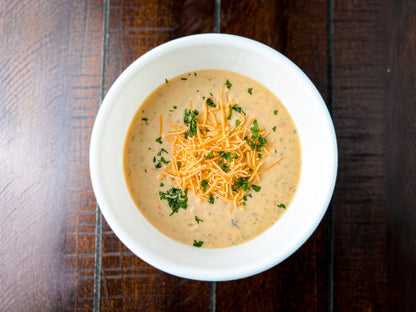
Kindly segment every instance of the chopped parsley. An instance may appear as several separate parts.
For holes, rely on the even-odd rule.
[[[162,183],[164,182],[160,183],[160,187],[164,187],[164,183]]]
[[[236,181],[232,186],[232,190],[235,192],[237,192],[241,189],[240,188],[244,191],[248,191],[250,187],[249,186],[248,178],[245,178],[239,177]]]
[[[147,122],[148,120],[148,118],[143,118],[140,120]]]
[[[215,200],[215,199],[212,193],[211,193],[208,199],[208,203],[210,204],[214,204]]]
[[[196,109],[192,111],[187,109],[185,109],[184,120],[185,125],[189,126],[189,131],[184,134],[186,139],[189,136],[194,136],[197,134],[196,125],[199,121],[196,116],[199,114],[198,110],[196,110]]]
[[[248,88],[248,92],[251,96],[252,94],[253,88]]]
[[[225,84],[228,89],[230,89],[232,87],[232,83],[227,79],[226,78],[226,83]]]
[[[226,152],[220,151],[219,154],[220,157],[224,158],[230,162],[232,161],[231,157],[231,153],[230,152]]]
[[[204,242],[202,241],[198,241],[194,240],[193,245],[193,246],[197,247],[201,247],[202,246]]]
[[[177,108],[176,104],[174,107],[173,105],[173,109],[177,109]]]
[[[240,125],[240,121],[238,120],[236,120],[235,123],[236,123],[236,127],[238,127]]]
[[[210,98],[209,97],[206,101],[207,105],[214,108],[216,107],[216,105],[212,99]]]
[[[224,172],[229,172],[230,168],[231,167],[227,166],[225,162],[220,161],[218,164]]]
[[[276,126],[275,126],[271,129],[275,132],[277,128]]]
[[[203,222],[203,220],[199,218],[197,217],[199,216],[195,216],[195,221],[199,224],[201,222]]]
[[[209,151],[211,152],[206,156],[203,157],[206,159],[210,159],[214,157],[214,155],[213,151]]]
[[[261,151],[261,148],[264,147],[267,142],[267,140],[259,134],[260,129],[259,129],[257,120],[254,120],[253,122],[253,126],[251,129],[252,133],[251,138],[250,138],[246,136],[245,139],[252,150]]]
[[[213,93],[211,92],[209,92],[210,96],[213,96]]]
[[[205,193],[207,189],[209,183],[208,180],[204,179],[203,181],[202,179],[201,185],[203,189],[203,193]]]
[[[281,203],[282,204],[278,204],[277,207],[281,208],[286,209],[286,205],[285,205]]]
[[[261,187],[260,186],[252,185],[252,187],[255,192],[259,192],[261,189]]]
[[[246,201],[249,199],[247,198],[252,198],[252,195],[250,194],[245,195],[243,196],[243,200]]]
[[[177,161],[177,165],[178,171],[180,170],[181,166],[181,162],[179,161]]]
[[[182,77],[179,79],[183,80],[187,80],[187,78]]]
[[[155,140],[155,141],[159,143],[160,144],[162,144],[162,138],[160,137]]]
[[[238,154],[234,152],[232,156],[233,159],[237,159],[238,158]]]
[[[169,83],[168,79],[166,78],[165,77],[165,82],[166,84]]]
[[[228,120],[230,120],[232,116],[232,111],[234,110],[241,114],[247,115],[246,114],[241,107],[240,107],[236,104],[232,105],[229,105],[229,115],[227,119]]]
[[[172,213],[170,215],[171,217],[174,213],[178,213],[178,212],[180,208],[186,209],[187,207],[188,198],[187,194],[188,190],[183,191],[179,188],[172,188],[165,192],[159,192],[160,198],[162,200],[167,200],[170,208],[172,209]]]
[[[163,147],[157,154],[157,156],[161,156],[162,152],[168,153],[167,150],[166,151]]]
[[[198,73],[194,72],[194,76],[197,76],[197,74]]]
[[[278,110],[274,110],[273,114],[274,112],[274,115],[276,115],[278,114]]]

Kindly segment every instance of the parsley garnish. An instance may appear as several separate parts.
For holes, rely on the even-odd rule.
[[[206,101],[207,105],[214,108],[216,107],[216,105],[212,99],[210,98],[209,97]]]
[[[187,190],[185,190],[182,194],[182,190],[178,188],[172,188],[165,192],[164,192],[159,191],[160,199],[167,200],[170,208],[172,209],[172,213],[170,215],[171,217],[174,213],[178,213],[178,212],[180,208],[186,209],[188,200],[187,194]]]
[[[252,198],[252,195],[250,194],[246,194],[248,195],[243,196],[243,200],[246,201],[249,199],[247,198]]]
[[[274,110],[273,114],[274,112],[274,115],[276,115],[278,114],[278,110]]]
[[[214,155],[213,151],[209,151],[211,152],[206,156],[203,157],[206,159],[210,159],[214,157]]]
[[[229,105],[229,115],[227,119],[228,120],[230,120],[232,116],[232,110],[234,110],[241,114],[247,115],[246,114],[243,110],[241,110],[243,109],[236,104],[233,105]]]
[[[230,152],[226,152],[220,151],[219,154],[220,157],[224,158],[230,162],[232,161],[231,157],[231,153]]]
[[[252,187],[255,192],[259,192],[261,189],[261,187],[260,186],[252,185]]]
[[[204,179],[203,181],[202,179],[201,185],[203,189],[203,193],[205,193],[207,189],[209,183],[208,180]]]
[[[234,192],[238,192],[240,188],[244,191],[248,191],[249,189],[249,185],[248,178],[245,178],[239,177],[236,182],[232,185],[232,189]]]
[[[214,204],[215,200],[215,199],[212,193],[211,193],[208,199],[208,203],[210,204]]]
[[[229,166],[225,165],[227,164],[221,161],[218,163],[218,164],[224,172],[228,172],[230,170]]]
[[[232,83],[227,79],[225,84],[228,89],[230,89],[232,87]]]
[[[195,219],[198,224],[201,222],[203,222],[203,220],[199,218],[196,216],[195,215]]]
[[[234,121],[236,122],[236,126],[237,128],[240,124],[240,121],[238,120]]]
[[[232,156],[233,159],[237,159],[238,158],[238,154],[236,153],[235,152]]]
[[[197,247],[201,247],[202,246],[204,242],[202,241],[198,241],[194,240],[193,245],[193,246]]]
[[[143,118],[140,120],[147,122],[148,120],[148,118]]]
[[[286,206],[285,205],[281,203],[282,204],[278,204],[277,207],[281,208],[286,209]]]
[[[253,123],[253,127],[251,128],[252,134],[251,138],[247,137],[245,137],[245,139],[252,150],[261,151],[261,148],[264,147],[267,142],[267,140],[260,135],[259,134],[260,129],[259,129],[257,120],[254,120]]]
[[[183,80],[187,80],[187,78],[180,77],[182,78],[179,79]]]
[[[166,151],[163,147],[157,154],[157,156],[161,156],[162,152],[168,153],[167,150]]]
[[[162,140],[160,136],[159,139],[158,137],[155,141],[161,144],[162,144]]]
[[[253,88],[248,88],[248,92],[251,96],[252,94],[252,92]]]
[[[177,165],[178,171],[180,170],[181,166],[181,162],[179,161],[177,161]]]
[[[275,132],[277,127],[275,126],[271,129]]]
[[[164,183],[162,183],[164,182],[160,183],[160,187],[164,187]]]
[[[194,136],[197,134],[196,125],[199,121],[196,117],[199,113],[196,109],[193,111],[185,109],[184,119],[184,123],[188,126],[189,126],[189,131],[184,134],[186,139],[189,136]]]
[[[197,74],[198,73],[194,72],[194,76],[197,76]]]

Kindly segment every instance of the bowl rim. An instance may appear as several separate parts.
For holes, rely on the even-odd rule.
[[[221,281],[237,279],[251,276],[264,271],[283,261],[301,247],[317,228],[328,208],[335,186],[338,164],[338,152],[334,125],[325,103],[317,89],[301,69],[285,56],[267,45],[251,39],[239,36],[227,34],[198,34],[175,39],[162,44],[150,50],[131,63],[119,76],[110,88],[103,100],[96,117],[91,136],[89,160],[91,180],[94,193],[96,197],[98,206],[109,225],[119,239],[136,255],[149,264],[165,272],[185,278],[208,281],[212,280]],[[106,116],[110,111],[115,99],[121,90],[141,66],[166,53],[172,49],[207,42],[231,41],[236,44],[247,45],[254,49],[259,49],[274,54],[285,61],[286,65],[290,67],[315,94],[321,104],[318,108],[325,118],[326,124],[329,130],[329,134],[332,149],[330,151],[333,161],[329,169],[331,173],[329,183],[330,187],[326,190],[324,203],[317,213],[307,229],[303,233],[302,238],[290,245],[283,255],[259,261],[256,265],[229,271],[219,270],[215,273],[208,269],[206,272],[196,271],[180,264],[168,262],[156,255],[151,255],[141,252],[129,237],[129,233],[124,229],[119,222],[112,217],[111,208],[107,200],[103,185],[100,180],[101,176],[99,165],[99,158],[100,150],[99,143]],[[199,249],[208,256],[213,249]]]

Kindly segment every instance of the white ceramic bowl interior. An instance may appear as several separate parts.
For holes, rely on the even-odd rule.
[[[202,34],[173,40],[150,51],[135,61],[120,75],[107,94],[97,115],[92,134],[90,150],[90,169],[93,188],[102,213],[113,231],[130,250],[146,262],[159,269],[177,276],[199,280],[223,281],[247,277],[263,271],[281,262],[297,250],[315,230],[325,213],[334,189],[337,169],[337,146],[333,124],[324,102],[317,90],[304,73],[286,57],[267,46],[252,40],[232,35],[218,34]],[[219,249],[204,249],[185,245],[172,240],[159,232],[145,219],[132,201],[125,182],[122,159],[124,141],[133,116],[147,96],[165,80],[189,71],[200,69],[221,69],[237,72],[257,80],[278,96],[292,116],[298,130],[302,151],[302,171],[298,189],[293,202],[279,221],[264,233],[251,241],[234,247]]]

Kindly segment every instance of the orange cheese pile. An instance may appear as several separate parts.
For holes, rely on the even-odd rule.
[[[237,104],[229,95],[229,90],[221,92],[221,99],[211,98],[217,107],[210,107],[204,101],[203,113],[197,115],[196,132],[194,136],[184,135],[190,128],[184,124],[174,124],[168,120],[168,124],[174,129],[164,134],[164,138],[171,143],[171,162],[163,169],[158,170],[160,174],[159,180],[170,176],[180,188],[191,190],[201,200],[207,200],[212,194],[232,204],[232,209],[238,206],[251,188],[253,182],[259,182],[259,174],[277,164],[282,158],[267,168],[263,168],[266,158],[272,154],[264,145],[259,152],[251,149],[245,138],[251,136],[251,128],[253,120],[249,120],[245,114],[233,110],[232,114],[238,114],[238,122],[233,125],[227,119],[230,113],[230,105]],[[245,190],[240,187],[236,192],[235,184],[239,178],[249,181],[250,188]],[[232,162],[219,155],[230,152]],[[259,135],[266,137],[268,133],[260,127]]]

